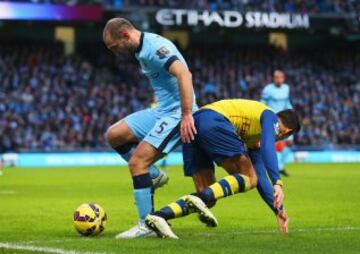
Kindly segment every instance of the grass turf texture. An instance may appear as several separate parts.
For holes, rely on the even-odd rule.
[[[256,190],[243,194],[239,194],[219,201],[213,211],[219,221],[218,228],[210,229],[203,226],[194,215],[171,221],[174,230],[181,239],[177,240],[147,239],[123,240],[115,240],[114,237],[118,232],[129,229],[136,221],[137,216],[132,195],[132,186],[127,168],[57,168],[35,169],[14,168],[5,170],[4,176],[0,177],[0,243],[20,244],[25,246],[55,248],[76,253],[94,252],[99,253],[217,253],[328,253],[360,253],[360,164],[333,164],[315,165],[295,164],[288,167],[291,177],[285,179],[286,207],[291,219],[289,236],[282,236],[277,233],[275,217],[262,201]],[[80,204],[89,201],[96,202],[105,208],[109,218],[107,228],[98,238],[84,238],[77,234],[72,225],[72,216],[74,211]],[[181,167],[176,167],[168,171],[170,178],[169,184],[157,191],[155,203],[158,209],[182,195],[193,191],[192,179],[182,177]],[[0,247],[0,253],[35,253],[30,251],[5,249]],[[224,175],[221,169],[217,169],[218,177]]]

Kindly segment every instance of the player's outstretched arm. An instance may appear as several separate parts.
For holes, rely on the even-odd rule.
[[[265,110],[261,117],[261,124],[262,128],[261,141],[260,151],[265,167],[273,185],[274,185],[274,207],[277,209],[283,204],[284,194],[282,190],[282,181],[281,181],[278,167],[278,163],[276,154],[275,149],[275,144],[276,128],[278,128],[278,123],[276,115],[270,110]]]
[[[264,164],[259,150],[257,149],[255,150],[249,150],[249,154],[252,163],[255,169],[258,180],[257,189],[262,198],[271,210],[275,213],[279,230],[283,234],[288,234],[288,223],[289,219],[282,205],[277,210],[274,206],[274,189],[271,183],[268,178]]]
[[[196,130],[192,114],[193,96],[193,91],[192,74],[185,65],[178,60],[176,60],[171,64],[169,68],[169,72],[177,78],[179,83],[180,91],[181,103],[182,115],[182,119],[180,127],[180,133],[182,141],[186,143],[190,143],[195,138]]]

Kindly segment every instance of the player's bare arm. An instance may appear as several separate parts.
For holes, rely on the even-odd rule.
[[[192,74],[185,65],[178,60],[176,60],[169,68],[169,72],[173,75],[178,79],[180,89],[181,105],[182,115],[182,119],[180,127],[180,133],[182,141],[186,143],[190,143],[195,138],[196,130],[192,114],[193,94]]]

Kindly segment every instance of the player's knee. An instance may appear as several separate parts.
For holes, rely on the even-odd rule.
[[[114,124],[108,128],[105,134],[105,136],[109,144],[114,148],[123,144],[127,142],[125,132],[124,132],[120,129],[122,128],[121,124]]]
[[[110,126],[107,130],[105,134],[106,139],[111,146],[112,146],[112,144],[116,137],[116,131],[114,127],[115,126]]]

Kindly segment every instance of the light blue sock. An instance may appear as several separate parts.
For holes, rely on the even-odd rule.
[[[278,166],[280,171],[284,169],[284,164],[282,158],[282,153],[280,152],[276,152],[278,161]]]
[[[148,168],[150,175],[150,177],[153,179],[159,176],[160,172],[158,168],[156,166],[152,165]],[[122,153],[120,154],[123,159],[128,162],[129,161],[132,154],[136,147],[136,145],[134,144],[131,149],[127,152],[126,153]]]
[[[134,191],[134,195],[137,208],[141,224],[145,222],[145,218],[148,214],[152,212],[153,205],[153,201],[152,197],[151,188],[144,188],[142,189],[135,189]]]
[[[287,161],[287,159],[291,152],[291,149],[287,146],[283,149],[282,154],[282,161],[284,165]]]

